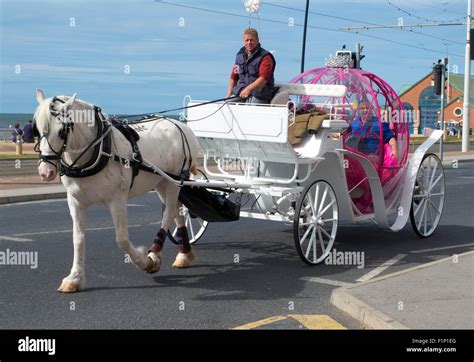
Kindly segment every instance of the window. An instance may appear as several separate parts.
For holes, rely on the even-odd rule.
[[[463,115],[463,111],[461,107],[458,107],[453,110],[453,114],[457,117],[461,117]]]
[[[440,96],[435,94],[434,87],[433,86],[425,88],[420,95],[419,101],[420,113],[420,133],[423,133],[424,128],[427,127],[432,129],[436,129],[438,120],[438,114],[441,105]]]
[[[414,119],[415,117],[414,110],[413,106],[409,103],[405,102],[403,102],[403,107],[405,108],[408,125],[410,134],[413,134],[414,130]]]

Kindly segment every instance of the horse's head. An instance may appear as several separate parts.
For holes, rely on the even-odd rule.
[[[71,97],[61,96],[50,98],[46,98],[42,90],[37,89],[36,96],[39,105],[34,114],[34,132],[36,137],[38,137],[38,142],[35,147],[35,151],[40,152],[38,171],[40,176],[43,181],[52,181],[56,176],[58,169],[60,160],[67,146],[68,137],[74,126],[74,120],[71,116],[71,111],[75,106],[75,94]]]

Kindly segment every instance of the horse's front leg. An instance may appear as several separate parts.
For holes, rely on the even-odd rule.
[[[69,208],[73,223],[73,238],[74,252],[73,265],[70,274],[64,278],[58,289],[59,292],[69,293],[84,289],[85,285],[85,212],[86,208],[80,205],[80,203],[74,198],[68,194],[67,199]]]
[[[109,206],[115,227],[116,237],[116,241],[121,250],[122,250],[129,255],[133,263],[141,269],[150,273],[156,272],[160,269],[161,263],[160,255],[147,256],[146,249],[142,247],[136,248],[129,240],[128,228],[127,224],[128,220],[127,211],[127,198],[121,199],[114,199]]]

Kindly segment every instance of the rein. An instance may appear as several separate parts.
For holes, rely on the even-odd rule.
[[[133,122],[117,122],[117,120],[124,117],[114,117],[111,125],[101,112],[100,108],[94,105],[94,120],[97,127],[97,133],[96,137],[88,146],[80,149],[80,154],[71,164],[67,164],[62,157],[68,146],[68,139],[69,135],[74,129],[74,123],[69,116],[66,122],[61,121],[62,127],[59,132],[59,136],[63,141],[60,151],[55,151],[52,147],[48,138],[50,132],[46,132],[40,137],[35,121],[33,124],[33,132],[39,139],[34,149],[39,153],[39,163],[44,162],[49,163],[58,169],[58,165],[51,161],[59,161],[59,175],[75,178],[79,178],[92,176],[103,170],[111,159],[123,165],[133,168],[131,187],[133,186],[134,180],[140,170],[156,174],[155,170],[149,167],[143,160],[136,141],[120,127],[125,128],[129,125],[148,121],[141,120]],[[114,127],[121,131],[132,147],[132,159],[126,159],[119,156],[111,154],[111,132]],[[178,124],[172,122],[180,132],[183,148],[184,159],[179,176],[174,176],[183,180],[188,177],[192,162],[190,147],[187,139],[183,131]],[[162,111],[158,113],[164,113],[201,106],[222,101],[227,101],[240,97],[232,96],[195,105]],[[40,143],[44,137],[54,155],[43,155],[39,147]],[[80,159],[93,147],[93,155],[89,161],[84,165],[79,167],[75,166]],[[55,117],[59,117],[61,113],[54,108],[54,102],[66,103],[62,99],[55,97],[51,100],[50,109],[50,113]],[[154,116],[151,114],[127,116],[127,117],[148,116]],[[156,116],[149,121],[156,120]]]
[[[139,117],[146,117],[143,119],[131,122],[125,122],[128,124],[132,124],[146,122],[146,118],[149,117],[159,117],[160,114],[168,113],[174,111],[183,110],[192,108],[202,106],[219,102],[223,101],[227,102],[232,100],[235,99],[240,99],[240,97],[238,96],[232,96],[224,98],[223,98],[210,101],[190,106],[188,106],[172,109],[157,112],[151,113],[140,114],[123,116],[114,116],[114,119],[123,119]]]

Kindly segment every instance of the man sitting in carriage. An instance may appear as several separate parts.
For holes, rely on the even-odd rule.
[[[258,32],[254,28],[249,28],[244,31],[243,38],[244,45],[237,54],[228,87],[227,98],[232,95],[240,97],[242,102],[266,104],[270,103],[277,90],[274,84],[274,73],[276,65],[275,59],[271,53],[261,47],[259,40]]]

